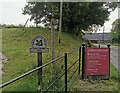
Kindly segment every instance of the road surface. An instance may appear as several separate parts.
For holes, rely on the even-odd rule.
[[[120,47],[116,46],[111,46],[111,53],[110,58],[111,62],[115,67],[118,71],[120,74]],[[99,45],[102,47],[106,47],[108,45]],[[98,46],[98,44],[93,44],[96,46]]]

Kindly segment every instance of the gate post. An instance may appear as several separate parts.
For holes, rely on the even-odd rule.
[[[65,53],[65,93],[67,93],[67,53]]]
[[[109,47],[109,74],[108,79],[110,79],[110,46],[112,45],[108,44],[107,45],[108,49]]]
[[[79,80],[80,78],[80,68],[81,56],[81,46],[79,49],[79,62],[78,66],[79,64],[78,74]]]
[[[85,43],[83,43],[82,46],[82,81],[85,77],[84,78],[85,71]]]

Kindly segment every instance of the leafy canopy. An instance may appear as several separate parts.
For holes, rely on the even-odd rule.
[[[118,19],[117,19],[113,22],[112,27],[111,34],[110,32],[111,38],[111,42],[114,43],[119,43],[120,45],[120,18]]]
[[[83,31],[92,31],[94,27],[95,28],[96,28],[100,26],[103,26],[104,22],[107,21],[111,11],[115,9],[117,5],[117,3],[113,2],[114,3],[98,2],[73,2],[65,2],[63,3],[62,12],[63,12],[62,17],[62,31],[66,31],[70,33],[81,33]],[[57,24],[56,24],[59,28],[58,22],[59,24],[60,14],[60,2],[38,2],[40,3],[36,2],[38,3],[28,3],[23,9],[23,14],[26,15],[26,14],[31,15],[30,21],[34,20],[34,22],[36,25],[37,26],[41,23],[45,25],[46,27],[51,21],[51,19],[53,19],[57,21]]]

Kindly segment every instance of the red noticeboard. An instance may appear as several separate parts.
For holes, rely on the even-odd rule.
[[[85,76],[101,75],[109,75],[109,67],[110,63],[109,56],[110,58],[109,53],[109,48],[86,48],[86,59],[85,72]]]

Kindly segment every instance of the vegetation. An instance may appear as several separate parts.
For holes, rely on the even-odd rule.
[[[22,28],[24,26],[21,24],[17,25],[11,24],[10,25],[6,24],[2,24],[2,26],[0,23],[0,27],[9,28]]]
[[[50,29],[32,28],[26,28],[23,32],[22,28],[12,28],[6,29],[6,27],[3,31],[3,52],[8,58],[8,62],[4,67],[4,71],[3,82],[5,82],[18,76],[36,67],[37,67],[37,54],[35,53],[30,53],[29,48],[31,48],[31,41],[34,36],[39,35],[43,35],[47,38],[48,42],[49,52],[47,53],[43,53],[43,64],[50,61],[51,59],[51,38],[50,33],[51,35]],[[69,35],[65,33],[62,33],[62,40],[61,44],[58,44],[56,40],[57,38],[57,32],[55,32],[55,53],[56,57],[63,55],[66,52],[70,51],[74,48],[78,48],[81,44],[81,40],[75,39]],[[5,90],[12,91],[26,91],[28,90],[33,91],[37,90],[38,87],[37,82],[37,72],[35,72],[35,73],[15,83],[10,85],[10,86],[5,88]],[[52,77],[52,65],[48,66],[43,70],[46,74],[43,76],[45,76],[45,80],[43,79],[44,80],[47,88],[47,84],[51,84],[50,83],[55,76],[53,75]],[[64,65],[64,58],[54,64],[56,68],[59,73],[58,74],[62,73],[61,70],[62,70],[61,67],[63,63]],[[71,56],[70,62],[78,57],[79,56],[75,56],[79,53],[76,53],[72,55]],[[71,43],[68,42],[71,41]],[[76,52],[78,52],[77,50]]]
[[[116,8],[118,3],[116,2],[109,3],[103,2],[80,2],[74,3],[69,2],[65,2],[63,3],[62,26],[62,31],[65,31],[69,33],[76,33],[77,37],[79,32],[81,36],[82,31],[91,31],[97,29],[97,27],[101,26],[103,25],[106,20],[107,22],[110,12]],[[58,2],[50,3],[52,2],[41,2],[37,3],[31,2],[33,3],[28,3],[23,9],[23,14],[27,14],[31,16],[30,20],[34,20],[34,21],[36,24],[37,27],[40,23],[47,25],[51,22],[51,19],[53,19],[57,21],[59,21],[60,13],[60,3]],[[59,27],[58,23],[55,24]]]
[[[4,71],[3,82],[5,82],[14,78],[32,69],[37,67],[37,54],[35,53],[31,53],[30,54],[29,49],[31,46],[31,41],[34,36],[39,35],[43,35],[47,38],[48,42],[48,46],[50,50],[51,37],[50,34],[51,34],[50,29],[32,28],[25,28],[25,30],[23,30],[20,28],[5,28],[3,31],[3,38],[2,36],[3,42],[3,52],[8,58],[8,63],[4,65]],[[54,70],[52,65],[50,65],[48,66],[43,69],[43,81],[42,86],[40,86],[38,86],[37,81],[37,72],[35,72],[32,74],[10,85],[3,88],[3,91],[40,91],[42,87],[43,90],[45,90],[48,85],[53,81],[62,73],[63,73],[64,67],[64,58],[54,63],[54,68],[55,66]],[[69,87],[71,91],[117,91],[118,89],[118,75],[116,70],[111,64],[111,79],[109,80],[103,81],[105,80],[99,81],[82,81],[78,79],[78,74],[76,73],[74,77],[68,86]],[[56,30],[55,33],[55,51],[56,57],[63,55],[64,53],[72,50],[72,49],[77,47],[78,48],[81,44],[81,40],[73,37],[66,33],[62,32],[62,41],[59,45],[56,40],[58,32]],[[78,57],[78,51],[77,51],[72,54],[68,56],[68,66],[70,66]],[[50,89],[51,90],[57,91],[58,90],[64,85],[64,78],[65,77],[61,78],[59,82]],[[50,61],[51,59],[51,49],[48,53],[44,53],[43,56],[43,64]],[[70,76],[77,66],[74,66],[68,73],[68,77]]]
[[[110,35],[111,35],[111,39],[110,37],[112,43],[116,43],[120,44],[120,19],[116,19],[113,23],[112,25],[112,29]]]
[[[120,44],[111,44],[114,46],[120,46]]]

